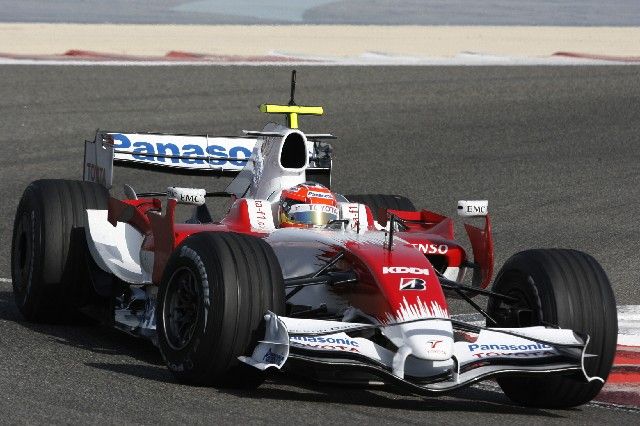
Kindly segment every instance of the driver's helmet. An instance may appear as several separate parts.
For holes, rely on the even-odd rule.
[[[282,191],[279,203],[279,219],[281,227],[296,227],[300,228],[319,227],[324,227],[330,222],[338,219],[339,215],[336,198],[332,192],[327,188],[319,184],[307,182]]]

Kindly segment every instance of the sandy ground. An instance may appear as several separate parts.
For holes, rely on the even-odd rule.
[[[9,23],[0,25],[0,52],[16,54],[58,54],[70,49],[80,49],[122,54],[162,55],[171,50],[216,54],[259,55],[275,51],[292,54],[331,56],[354,56],[368,51],[399,55],[448,57],[463,52],[518,56],[546,56],[558,51],[571,51],[580,53],[640,56],[640,27],[528,27],[516,26],[504,27],[482,26],[342,26],[307,25],[289,26],[216,26],[192,25],[124,25],[102,24],[42,24]]]

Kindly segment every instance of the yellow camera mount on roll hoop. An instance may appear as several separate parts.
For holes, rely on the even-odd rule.
[[[319,106],[300,106],[296,105],[294,100],[296,80],[296,71],[292,70],[291,87],[291,96],[288,105],[266,104],[261,104],[259,107],[261,112],[271,114],[287,114],[287,125],[289,128],[296,129],[298,128],[298,115],[323,115],[323,107]]]

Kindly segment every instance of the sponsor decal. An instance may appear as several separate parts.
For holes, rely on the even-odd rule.
[[[197,195],[187,194],[180,194],[179,202],[192,203],[199,203],[200,201]]]
[[[472,354],[473,357],[477,358],[500,357],[509,357],[530,358],[552,356],[556,355],[555,351],[550,350],[543,351],[512,352],[481,352]]]
[[[181,203],[200,205],[205,203],[205,195],[206,193],[204,189],[186,188],[168,187],[167,192],[167,197],[175,199]]]
[[[335,214],[337,217],[339,213],[337,208],[333,206],[327,205],[321,205],[315,204],[311,206],[316,210],[318,210],[318,209],[322,212],[334,214]]]
[[[450,248],[446,245],[442,244],[434,244],[430,243],[424,244],[416,243],[418,244],[412,244],[413,247],[426,254],[446,254]]]
[[[292,342],[292,345],[298,347],[311,349],[316,350],[330,350],[348,352],[357,353],[361,353],[357,348],[343,345],[338,345],[316,344],[308,343]]]
[[[487,213],[487,206],[481,205],[467,205],[466,208],[466,212],[472,214],[476,214],[483,215]]]
[[[273,229],[273,224],[272,213],[266,209],[270,209],[270,205],[268,202],[261,200],[247,200],[247,201],[251,207],[249,209],[251,223],[254,228],[261,229]]]
[[[463,217],[486,216],[488,212],[488,200],[458,200],[458,214]]]
[[[251,155],[251,150],[243,146],[237,146],[227,147],[219,145],[212,145],[204,146],[197,144],[181,144],[155,141],[151,142],[142,140],[132,142],[125,134],[112,134],[114,142],[114,148],[117,150],[132,150],[131,156],[136,160],[149,162],[196,165],[197,164],[203,165],[207,163],[213,166],[223,166],[228,164],[239,167],[243,167],[246,163],[245,161],[232,161],[224,158],[249,158]],[[207,156],[216,157],[220,158],[206,160]],[[170,158],[170,156],[181,157],[194,157],[192,158]],[[161,155],[159,158],[153,155]],[[139,135],[141,138],[145,135]],[[153,140],[150,134],[150,140]]]
[[[329,199],[333,199],[333,195],[328,193],[319,192],[313,191],[308,191],[307,196],[309,198],[318,198]]]
[[[426,281],[416,278],[401,278],[400,285],[400,290],[413,290],[422,291],[426,290]]]
[[[90,163],[86,163],[88,180],[101,184],[106,186],[106,169],[95,164]]]
[[[284,360],[284,356],[281,355],[276,353],[272,352],[271,348],[269,348],[267,353],[263,356],[263,361],[267,363],[272,364],[280,365]]]
[[[348,213],[350,220],[351,218],[349,225],[351,230],[358,232],[359,232],[360,228],[360,219],[359,204],[351,204],[348,208]]]
[[[445,341],[441,340],[427,340],[426,343],[428,352],[432,354],[447,355],[447,351],[443,347],[442,349],[441,344]]]
[[[510,345],[504,344],[469,344],[468,347],[470,352],[473,352],[477,350],[509,350],[514,351],[518,350],[523,351],[531,350],[548,349],[553,348],[549,345],[538,343],[533,343],[531,344],[523,344],[519,345],[511,344]]]
[[[319,350],[330,350],[359,353],[359,344],[357,341],[347,338],[339,338],[316,336],[290,336],[290,342],[291,344],[298,347]]]
[[[427,268],[407,267],[393,266],[389,267],[385,266],[383,269],[383,274],[404,274],[425,275],[429,275],[429,271]]]
[[[476,352],[471,355],[476,358],[499,357],[540,357],[557,355],[555,351],[550,345],[539,343],[534,343],[530,344],[523,344],[519,345],[511,344],[468,344],[468,348],[470,352]]]
[[[486,215],[487,211],[487,205],[473,204],[468,204],[465,206],[458,206],[458,209],[462,209],[464,208],[465,213],[473,215]]]
[[[345,345],[358,347],[360,345],[357,341],[347,338],[338,338],[318,336],[291,336],[290,339],[293,343],[297,343],[297,341],[317,343],[324,343]]]
[[[313,211],[324,213],[329,213],[338,216],[338,209],[334,206],[318,204],[293,204],[289,209],[288,213],[291,214],[302,212]]]
[[[427,340],[426,342],[428,347],[431,349],[435,349],[439,344],[443,342],[443,340]]]

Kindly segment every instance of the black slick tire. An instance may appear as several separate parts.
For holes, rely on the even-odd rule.
[[[597,356],[585,359],[585,370],[589,376],[597,376],[606,380],[611,369],[616,348],[618,325],[615,299],[608,277],[594,258],[579,251],[563,249],[535,249],[518,253],[508,259],[497,276],[492,290],[518,298],[519,303],[508,305],[496,299],[490,299],[487,311],[498,323],[498,327],[519,327],[539,325],[555,325],[589,335],[591,339],[586,352]],[[603,385],[600,381],[586,382],[581,373],[567,376],[521,377],[499,377],[497,381],[506,395],[513,401],[524,406],[555,408],[568,408],[587,403],[598,394]]]
[[[265,375],[259,370],[240,362],[238,356],[250,355],[258,340],[264,338],[264,315],[268,311],[283,315],[285,309],[284,296],[284,283],[279,263],[271,247],[261,239],[249,235],[221,232],[203,232],[188,237],[172,254],[167,264],[158,293],[157,310],[157,327],[160,350],[170,371],[180,381],[186,384],[224,387],[255,387],[263,381]]]
[[[21,313],[30,322],[59,322],[69,320],[80,303],[78,299],[84,292],[82,287],[92,285],[87,281],[86,244],[83,233],[86,219],[85,209],[107,209],[109,193],[103,186],[91,182],[67,180],[38,180],[31,183],[25,190],[19,203],[14,222],[11,258],[13,291],[16,304]]]

